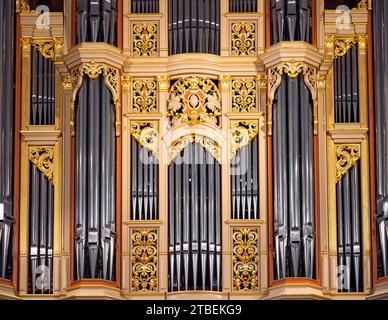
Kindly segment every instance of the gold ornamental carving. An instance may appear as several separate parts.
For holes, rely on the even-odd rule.
[[[54,158],[54,147],[42,146],[32,146],[34,147],[29,147],[29,159],[39,171],[41,171],[47,179],[51,182],[53,181]]]
[[[132,291],[141,291],[145,292],[150,291],[158,291],[158,229],[141,228],[143,229],[136,229],[132,230],[131,239],[131,267]]]
[[[25,51],[30,50],[32,39],[31,37],[22,37],[21,40],[20,45],[21,43],[22,50]]]
[[[250,144],[254,138],[258,135],[259,131],[259,124],[258,120],[233,120],[230,125],[231,131],[231,156],[234,157],[238,152],[242,148]]]
[[[267,85],[268,79],[266,75],[257,75],[256,78],[257,88],[260,89],[266,89],[267,87]]]
[[[287,75],[290,79],[296,79],[299,75],[303,76],[305,84],[310,90],[313,103],[314,134],[314,135],[318,135],[318,112],[317,89],[317,73],[316,69],[305,64],[301,62],[290,61],[271,68],[268,72],[268,81],[269,85],[268,90],[268,118],[267,122],[268,130],[268,134],[272,136],[272,108],[276,92],[280,85],[282,80],[283,75]]]
[[[247,22],[242,22],[240,23],[232,23],[232,30],[231,34],[232,56],[251,56],[256,54],[256,28],[255,23]]]
[[[367,47],[368,37],[365,35],[360,35],[357,37],[357,41],[360,49],[366,49]]]
[[[16,13],[29,13],[31,10],[29,4],[24,0],[16,0]]]
[[[336,146],[336,156],[337,160],[336,167],[336,182],[338,183],[342,178],[357,162],[360,159],[361,155],[360,145],[355,144],[342,144]]]
[[[234,228],[233,233],[233,291],[248,291],[257,290],[259,285],[258,267],[259,251],[258,239],[259,237],[257,228]]]
[[[228,75],[221,75],[219,78],[220,82],[221,90],[230,90],[232,81],[232,77]]]
[[[367,9],[371,10],[372,8],[372,0],[359,0],[358,3],[357,8],[361,10],[369,10]]]
[[[121,81],[122,87],[122,91],[125,92],[129,92],[131,90],[132,86],[131,87],[132,82],[132,78],[133,77],[125,75],[127,76],[122,76]]]
[[[158,45],[157,28],[157,24],[143,23],[133,25],[133,52],[134,56],[142,57],[147,56],[158,56]]]
[[[232,83],[232,112],[253,112],[257,110],[256,105],[256,80],[249,80],[243,79],[241,80],[234,80]]]
[[[120,112],[119,93],[119,79],[120,77],[119,70],[106,64],[98,63],[92,61],[89,63],[85,63],[79,66],[74,68],[70,71],[70,74],[72,81],[71,114],[70,124],[71,128],[71,135],[74,136],[75,134],[75,105],[77,94],[80,89],[82,85],[84,76],[86,76],[95,81],[99,76],[104,76],[104,82],[106,86],[112,94],[112,98],[115,108],[116,120],[115,124],[116,130],[116,136],[120,136],[121,126],[120,118],[121,118]]]
[[[132,111],[138,113],[151,113],[157,111],[157,85],[156,81],[148,80],[137,80],[132,83],[133,92],[133,96]]]
[[[155,157],[158,157],[158,141],[159,143],[158,134],[158,121],[131,121],[131,134],[134,139],[143,147],[150,151]]]
[[[71,76],[64,76],[60,79],[62,80],[62,84],[63,88],[65,91],[69,91],[72,90],[72,80]]]
[[[33,47],[39,51],[45,59],[55,60],[57,56],[63,52],[63,38],[58,38],[42,39],[32,38],[30,44]],[[24,46],[23,44],[23,49],[27,49],[27,45],[29,45],[27,42]]]
[[[161,75],[157,76],[158,87],[160,92],[167,92],[170,88],[170,81],[167,75]]]
[[[333,35],[328,35],[325,39],[325,48],[328,50],[333,52],[333,59],[337,59],[346,55],[351,48],[358,43],[361,48],[366,47],[366,38],[365,36],[361,36],[355,37],[356,36],[342,37],[337,37]]]
[[[197,143],[201,145],[204,149],[212,155],[212,157],[220,163],[222,155],[220,146],[213,140],[208,137],[193,134],[193,135],[182,136],[177,140],[171,144],[169,148],[169,152],[168,163],[171,164],[181,153],[181,151],[185,149],[189,144]]]
[[[194,76],[188,78],[182,79],[175,82],[171,89],[168,104],[168,114],[170,122],[173,127],[183,124],[194,125],[200,123],[204,123],[216,126],[220,126],[221,106],[221,97],[216,85],[210,79]]]

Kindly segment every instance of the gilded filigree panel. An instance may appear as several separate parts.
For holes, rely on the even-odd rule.
[[[233,254],[232,258],[233,264],[233,291],[250,291],[257,290],[259,286],[259,277],[258,272],[259,268],[258,264],[259,258],[259,233],[257,228],[242,227],[242,228],[233,228]]]
[[[232,80],[232,112],[253,112],[257,110],[256,105],[256,80],[249,80],[244,79],[240,80]]]
[[[151,113],[157,111],[157,85],[156,81],[148,80],[137,80],[132,83],[133,92],[133,96],[132,111],[138,113]]]
[[[336,146],[336,160],[337,158],[336,166],[336,182],[338,183],[343,177],[357,162],[360,159],[361,155],[360,145],[356,144],[342,144]]]
[[[139,23],[133,25],[133,55],[138,57],[153,56],[158,56],[158,44],[157,25],[153,23]]]
[[[175,82],[171,89],[168,104],[168,114],[170,122],[173,127],[183,124],[196,125],[194,124],[203,123],[210,124],[216,126],[220,126],[221,106],[221,98],[217,87],[212,80],[195,76],[193,76],[188,78],[182,79]]]
[[[137,229],[133,229],[131,233],[131,269],[132,291],[158,291],[158,230],[154,228],[141,228]]]
[[[131,134],[134,139],[143,147],[149,150],[154,156],[158,157],[158,121],[131,121]]]
[[[53,181],[54,157],[54,147],[46,146],[34,146],[29,148],[29,159],[39,171],[41,171],[47,179],[51,182]]]
[[[250,56],[256,54],[256,27],[255,23],[249,22],[241,22],[237,23],[233,23],[231,26],[231,48],[232,48],[231,52],[233,56]]]
[[[230,125],[231,131],[231,154],[233,158],[240,149],[247,145],[258,135],[259,131],[259,125],[258,120],[233,120]]]

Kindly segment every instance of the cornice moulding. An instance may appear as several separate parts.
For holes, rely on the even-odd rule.
[[[61,135],[61,132],[53,129],[54,128],[32,128],[31,126],[31,130],[25,131],[21,131],[21,134],[24,140],[28,146],[39,146],[43,145],[48,146],[55,146],[57,142]]]
[[[357,143],[362,143],[366,136],[368,132],[368,128],[361,128],[358,126],[351,126],[347,125],[346,127],[343,125],[336,125],[334,129],[330,129],[329,128],[328,133],[333,141],[337,144],[350,143],[348,144]]]
[[[300,41],[284,41],[276,44],[270,47],[267,51],[262,57],[262,61],[267,69],[271,68],[281,63],[288,62],[301,62],[318,69],[321,64],[323,60],[323,56],[319,53],[318,49],[314,47],[310,44],[306,42]]]
[[[69,50],[64,58],[64,62],[69,70],[70,70],[84,63],[89,63],[93,61],[97,63],[105,64],[115,68],[121,70],[124,64],[125,59],[120,49],[108,44],[100,42],[93,42],[87,43],[85,42],[78,45]]]
[[[36,22],[37,18],[40,14],[33,12],[28,13],[24,13],[20,14],[21,34],[24,37],[46,38],[55,37],[63,37],[64,23],[64,18],[63,13],[56,13],[52,12],[48,14],[49,18],[49,24],[48,28],[36,28]]]
[[[337,21],[342,15],[342,11],[329,10],[325,10],[324,15],[324,24],[325,34],[328,34],[341,36],[363,35],[367,33],[368,15],[368,10],[349,10],[349,16],[350,20],[348,24],[343,28],[337,28]]]

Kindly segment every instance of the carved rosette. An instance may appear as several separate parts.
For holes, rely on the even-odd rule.
[[[250,291],[257,290],[259,285],[258,267],[259,251],[258,239],[259,237],[257,228],[234,228],[233,233],[233,291]]]
[[[233,120],[230,125],[231,131],[231,156],[234,157],[238,152],[242,148],[250,144],[254,138],[258,135],[259,131],[259,124],[258,120]]]
[[[306,85],[310,91],[314,106],[313,108],[314,128],[314,135],[318,135],[318,112],[317,89],[317,73],[316,69],[305,64],[301,62],[295,62],[293,61],[280,64],[268,70],[268,81],[269,85],[268,90],[268,114],[267,118],[268,134],[272,136],[272,108],[276,92],[280,85],[282,80],[282,76],[286,74],[289,78],[296,79],[299,75],[303,75],[304,81]]]
[[[221,106],[221,97],[216,85],[209,79],[193,76],[192,77],[179,80],[172,86],[168,103],[168,114],[172,127],[184,124],[194,125],[200,123],[204,124],[204,123],[216,126],[220,126]]]
[[[172,143],[169,148],[169,152],[168,163],[171,164],[176,158],[176,157],[180,155],[182,150],[183,150],[190,144],[195,143],[199,143],[205,150],[211,154],[214,159],[220,163],[222,155],[220,146],[216,142],[210,138],[204,136],[198,135],[192,135],[182,136],[177,140]]]
[[[158,230],[150,228],[144,228],[140,229],[133,229],[131,235],[131,267],[132,291],[158,291]]]
[[[158,157],[158,144],[159,140],[158,129],[158,121],[131,121],[131,134],[134,139],[143,147],[150,151],[156,157]]]
[[[251,56],[256,54],[256,46],[255,42],[256,34],[255,36],[256,28],[255,23],[249,22],[242,22],[240,23],[232,23],[232,30],[231,34],[232,56]]]
[[[29,159],[39,171],[41,171],[47,179],[51,182],[53,181],[54,161],[54,147],[46,146],[33,146],[29,148]]]
[[[157,28],[157,24],[143,23],[133,25],[133,55],[142,57],[147,56],[158,56],[158,45]]]
[[[96,63],[94,60],[89,63],[85,63],[72,69],[70,72],[70,74],[72,81],[71,113],[70,126],[71,124],[71,133],[73,137],[75,134],[75,103],[78,91],[79,91],[82,85],[84,76],[86,76],[93,80],[97,79],[99,76],[103,76],[106,87],[108,88],[112,95],[112,99],[115,106],[116,122],[115,124],[116,128],[116,136],[120,136],[121,126],[120,118],[121,118],[120,110],[119,95],[119,82],[120,74],[118,69],[102,63]]]
[[[336,146],[336,156],[337,160],[336,167],[336,182],[338,183],[343,177],[357,162],[360,159],[361,155],[360,145],[354,144],[342,144]]]
[[[241,80],[234,80],[232,83],[232,112],[253,112],[257,110],[256,105],[256,80],[247,80],[243,79]]]
[[[156,81],[146,80],[137,80],[132,83],[133,92],[133,96],[132,111],[138,113],[151,113],[157,111],[157,85]]]

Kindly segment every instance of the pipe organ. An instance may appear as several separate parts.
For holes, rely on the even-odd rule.
[[[386,207],[388,172],[386,157],[388,146],[386,135],[387,119],[388,51],[386,47],[388,7],[383,0],[326,1],[322,0],[75,0],[64,1],[16,0],[0,2],[0,148],[0,299],[192,299],[383,299],[388,297],[388,216]]]

